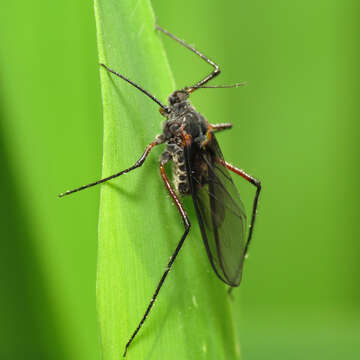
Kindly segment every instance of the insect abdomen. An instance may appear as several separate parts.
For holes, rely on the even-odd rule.
[[[174,154],[172,159],[173,161],[173,183],[177,192],[182,195],[185,195],[190,193],[190,189],[187,175],[184,157],[184,153],[183,152],[179,152],[175,154]]]

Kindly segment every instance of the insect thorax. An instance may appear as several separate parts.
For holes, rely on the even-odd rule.
[[[168,116],[168,120],[164,123],[162,136],[163,136],[167,145],[166,149],[162,156],[173,163],[173,184],[177,193],[181,195],[190,194],[190,187],[185,160],[184,147],[184,135],[189,135],[191,146],[199,145],[206,140],[207,132],[209,128],[209,124],[202,115],[195,110],[187,100],[176,103],[170,103],[170,112]]]

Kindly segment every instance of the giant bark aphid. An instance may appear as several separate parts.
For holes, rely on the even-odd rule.
[[[224,159],[214,133],[232,127],[231,123],[211,124],[198,112],[190,104],[189,97],[195,90],[203,88],[214,88],[237,87],[245,84],[239,83],[227,86],[204,86],[211,80],[217,76],[220,72],[218,65],[191,46],[173,35],[163,28],[156,26],[159,30],[199,56],[214,68],[210,74],[192,86],[177,90],[169,96],[167,106],[163,104],[154,96],[132,81],[101,63],[106,70],[126,81],[137,88],[160,106],[160,112],[166,119],[163,125],[163,131],[146,148],[139,160],[132,166],[118,173],[97,181],[63,193],[59,197],[65,196],[108,181],[142,166],[153,147],[162,144],[166,145],[165,149],[160,158],[160,173],[166,187],[183,220],[185,230],[160,280],[141,320],[125,346],[124,357],[133,340],[144,323],[175,260],[190,230],[190,221],[181,203],[180,198],[186,195],[191,195],[193,200],[204,244],[211,266],[218,277],[232,288],[239,286],[242,276],[243,265],[252,236],[261,185],[260,181],[228,163]],[[247,232],[245,209],[239,194],[230,175],[229,171],[239,175],[256,187],[251,216],[250,225]],[[173,162],[173,178],[171,184],[164,168],[168,162]]]

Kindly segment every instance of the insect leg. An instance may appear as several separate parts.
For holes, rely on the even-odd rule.
[[[137,162],[132,166],[118,173],[112,175],[103,179],[97,181],[74,189],[73,190],[69,190],[65,192],[58,195],[58,197],[61,197],[66,196],[71,194],[88,188],[108,181],[115,178],[119,176],[127,173],[141,166],[142,166],[153,147],[163,142],[161,138],[162,137],[157,137],[154,141],[147,146],[144,152]]]
[[[188,44],[171,33],[157,25],[156,24],[156,29],[159,30],[188,49],[193,52],[200,57],[209,64],[214,67],[214,69],[210,74],[200,81],[193,86],[189,87],[191,93],[193,91],[197,88],[205,84],[209,81],[215,77],[220,74],[220,69],[218,65],[210,59],[200,52],[193,47]]]
[[[191,225],[187,215],[179,199],[172,188],[165,171],[165,164],[168,160],[163,160],[160,164],[160,169],[161,175],[166,187],[182,218],[184,224],[185,230],[173,254],[170,259],[164,272],[158,284],[150,302],[140,322],[134,332],[131,336],[125,347],[123,356],[125,357],[128,349],[137,334],[144,323],[152,308],[155,302],[161,288],[181,248],[189,232]]]
[[[260,181],[248,174],[244,171],[240,169],[239,169],[223,160],[220,160],[220,163],[226,167],[228,169],[233,172],[242,177],[253,185],[257,188],[253,203],[252,215],[251,220],[248,236],[247,242],[244,251],[244,256],[246,256],[248,249],[252,236],[255,221],[258,203],[258,199],[260,194],[261,188],[261,181]]]
[[[212,124],[208,125],[208,130],[207,130],[205,139],[200,143],[201,148],[205,147],[211,140],[212,138],[212,133],[221,131],[232,127],[232,124],[230,123],[224,123],[220,124]]]
[[[169,111],[168,107],[161,103],[156,97],[151,94],[146,90],[134,82],[123,75],[108,67],[105,64],[101,63],[99,64],[106,69],[108,71],[124,80],[135,87],[146,95],[159,105],[166,113],[169,113]]]
[[[215,132],[224,130],[232,128],[232,124],[230,123],[223,123],[219,124],[211,124],[210,127],[211,125],[211,130]]]

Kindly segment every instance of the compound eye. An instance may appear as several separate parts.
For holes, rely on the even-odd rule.
[[[177,92],[175,92],[169,97],[169,101],[170,105],[173,105],[178,102]]]
[[[187,99],[189,95],[186,91],[180,90],[182,91],[176,91],[169,96],[171,97],[168,98],[170,105],[175,105],[176,103],[180,103]]]

